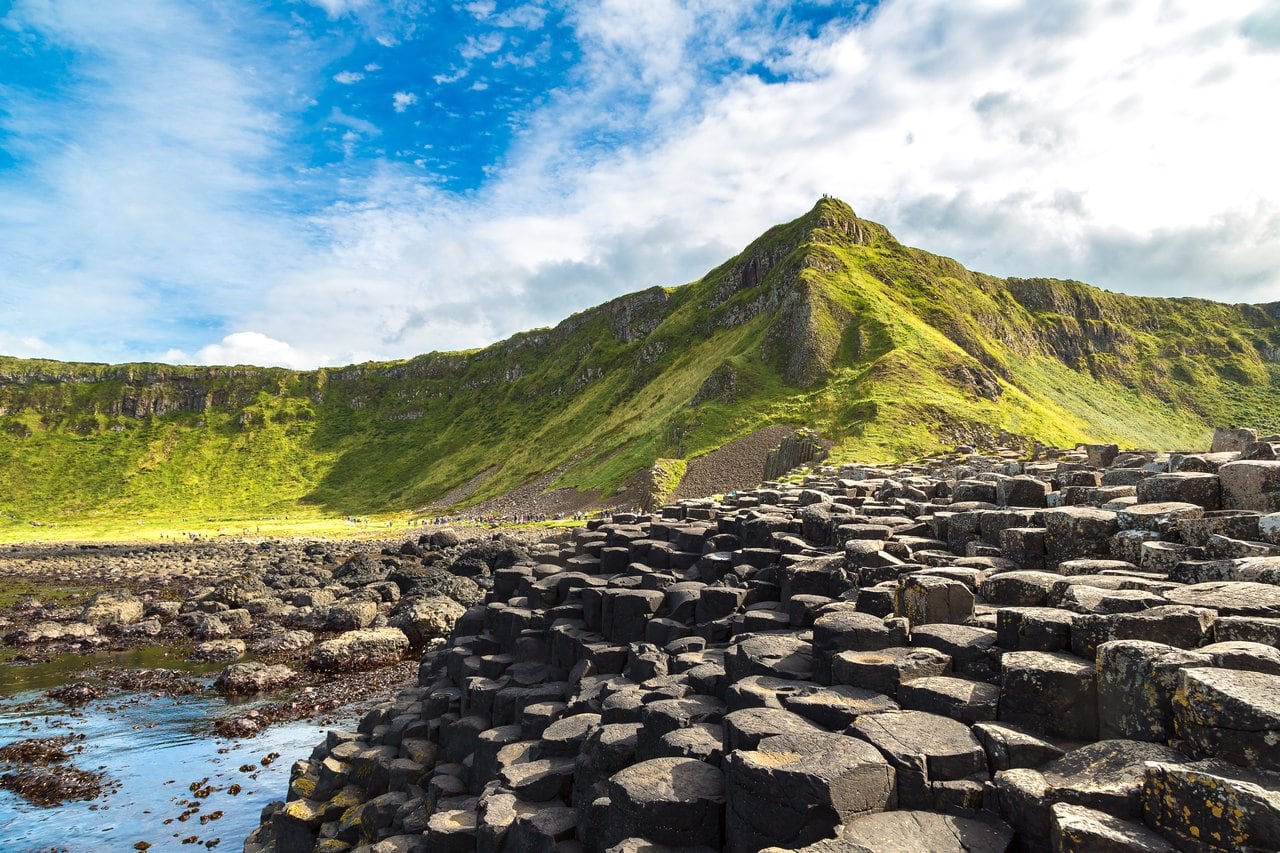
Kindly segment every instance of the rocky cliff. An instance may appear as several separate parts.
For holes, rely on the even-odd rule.
[[[317,507],[336,514],[410,509],[431,504],[488,472],[466,501],[482,501],[551,475],[549,485],[607,496],[660,460],[695,458],[773,423],[814,429],[833,445],[832,459],[910,457],[959,443],[1108,441],[1176,447],[1203,444],[1213,423],[1280,430],[1280,305],[1225,305],[1202,300],[1131,297],[1068,281],[996,278],[967,270],[957,262],[902,245],[882,226],[860,219],[845,203],[824,197],[807,215],[766,232],[738,255],[692,284],[631,294],[479,350],[303,372],[252,367],[177,367],[157,364],[103,365],[0,359],[0,479],[9,484],[0,505],[12,517],[67,517],[93,513],[198,513],[208,516]]]

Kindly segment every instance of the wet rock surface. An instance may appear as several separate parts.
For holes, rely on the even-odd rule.
[[[290,687],[331,695],[336,684],[363,696],[386,678],[355,681],[347,676],[415,660],[427,648],[449,634],[454,622],[492,588],[494,571],[525,559],[547,532],[490,533],[433,528],[410,538],[332,542],[282,541],[225,541],[141,545],[15,546],[0,548],[0,579],[32,592],[0,610],[0,635],[16,663],[51,661],[62,655],[163,648],[190,661],[227,664],[212,688],[241,697]],[[152,669],[127,672],[95,671],[83,681],[62,687],[49,695],[73,707],[123,691],[149,691],[181,696],[207,689],[189,674]],[[336,694],[294,704],[299,710],[314,706],[331,707]],[[243,735],[262,725],[262,721],[236,727]]]
[[[88,771],[72,766],[69,762],[80,750],[76,736],[64,735],[55,737],[35,738],[14,742],[0,748],[0,790],[8,790],[37,806],[50,807],[69,800],[93,800],[101,794],[106,784],[106,774],[98,771]]]
[[[0,550],[0,574],[9,583],[44,593],[16,596],[0,616],[5,644],[12,649],[3,671],[16,677],[0,679],[0,697],[23,691],[23,664],[57,665],[63,655],[113,653],[201,663],[191,668],[91,666],[76,673],[77,680],[44,690],[44,696],[66,708],[73,732],[78,715],[106,713],[145,697],[179,697],[218,693],[238,701],[213,722],[209,736],[253,738],[274,724],[305,719],[322,721],[355,704],[386,695],[414,679],[422,651],[441,644],[458,618],[492,586],[493,569],[526,559],[546,532],[518,538],[435,529],[429,534],[386,542],[211,543],[173,546],[13,547]],[[23,740],[0,746],[0,786],[39,806],[98,799],[113,790],[111,767],[79,768],[67,741]],[[409,632],[386,624],[397,618]],[[466,576],[451,573],[458,562]]]
[[[1280,573],[1267,549],[1280,543],[1280,481],[1239,447],[1211,457],[1129,452],[1100,445],[1024,456],[964,454],[896,468],[846,466],[714,500],[685,500],[650,514],[590,523],[564,542],[495,561],[477,553],[461,563],[467,578],[490,578],[482,599],[466,603],[446,641],[422,654],[417,685],[366,715],[354,732],[334,732],[295,768],[287,799],[268,808],[245,850],[957,850],[1270,850],[1280,836],[1280,713],[1276,650],[1280,648]]]

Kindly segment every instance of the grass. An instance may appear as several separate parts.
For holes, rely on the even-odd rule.
[[[1104,441],[1158,448],[1201,448],[1216,424],[1280,431],[1280,366],[1261,355],[1280,349],[1280,319],[1256,307],[1126,296],[1067,281],[1000,279],[967,270],[954,261],[901,245],[882,227],[857,218],[842,202],[825,198],[809,214],[769,231],[739,254],[691,285],[633,294],[480,350],[306,372],[271,369],[87,365],[0,358],[0,519],[0,540],[70,534],[87,539],[286,529],[322,536],[348,531],[344,515],[369,516],[398,525],[486,470],[490,471],[465,502],[479,502],[556,471],[552,486],[611,495],[660,460],[663,481],[678,481],[680,464],[770,424],[813,427],[834,443],[833,460],[883,461],[915,457],[961,444]]]
[[[395,534],[416,533],[420,528],[408,526],[412,516],[405,512],[367,517],[356,523],[340,517],[294,515],[259,518],[229,516],[205,518],[154,517],[82,519],[38,526],[9,519],[0,522],[0,543],[44,542],[82,543],[187,541],[189,533],[206,539],[223,537],[244,538],[380,538]]]

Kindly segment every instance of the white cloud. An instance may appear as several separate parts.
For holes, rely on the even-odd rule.
[[[76,55],[78,62],[54,105],[6,82],[0,126],[16,164],[0,172],[0,264],[5,270],[3,328],[35,330],[62,358],[126,360],[162,350],[183,334],[184,318],[197,317],[207,322],[237,311],[293,260],[281,247],[302,239],[297,223],[258,214],[269,207],[274,184],[266,165],[279,154],[280,107],[301,70],[267,68],[195,7],[180,7],[158,0],[139,0],[119,6],[87,2],[16,4],[6,16],[7,32],[45,39],[56,48]]]
[[[315,5],[324,10],[331,19],[337,18],[365,8],[368,4],[368,0],[309,0]]]
[[[0,353],[7,355],[25,358],[49,358],[56,357],[56,349],[47,342],[36,336],[11,334],[0,330]]]
[[[935,0],[900,0],[886,5],[865,26],[794,39],[773,60],[791,81],[769,85],[746,75],[706,89],[682,44],[713,25],[680,8],[606,4],[577,23],[590,50],[583,66],[603,69],[589,88],[568,93],[536,117],[495,179],[476,199],[456,199],[391,168],[368,186],[364,202],[335,208],[320,222],[335,249],[329,262],[275,290],[270,308],[252,316],[261,329],[310,329],[307,346],[351,336],[321,314],[363,317],[364,345],[386,356],[478,345],[634,289],[693,280],[774,223],[799,215],[824,191],[845,198],[863,215],[886,223],[904,240],[998,274],[1072,277],[1128,292],[1249,300],[1280,299],[1280,173],[1269,169],[1266,93],[1280,89],[1280,56],[1249,51],[1219,7],[1101,6],[1074,14],[1059,7],[992,5],[961,11]],[[658,134],[618,152],[584,152],[572,134],[609,122],[601,107],[621,88],[637,86],[659,93],[648,110]],[[1225,82],[1199,82],[1205,68],[1231,67]],[[325,297],[298,313],[303,293],[318,287]],[[753,57],[758,44],[732,48]]]
[[[495,0],[476,0],[467,4],[463,7],[478,20],[483,20],[490,16],[495,10],[496,6]]]
[[[541,29],[546,20],[548,12],[546,8],[533,3],[528,3],[505,11],[492,20],[495,25],[506,28],[519,28],[532,31]]]
[[[196,352],[195,361],[200,364],[227,365],[246,364],[295,368],[304,368],[315,364],[314,358],[300,353],[289,344],[254,331],[233,333],[224,337],[220,343],[207,345]]]
[[[500,50],[506,40],[502,33],[490,32],[477,36],[471,35],[467,36],[464,45],[459,49],[460,54],[464,59],[471,60],[482,57]]]
[[[46,308],[21,311],[10,328],[65,328],[62,340],[40,332],[63,357],[104,357],[102,317],[116,328],[146,328],[162,339],[171,305],[138,284],[161,273],[188,286],[191,311],[220,317],[217,335],[244,328],[197,353],[200,361],[254,361],[313,366],[481,345],[628,291],[693,280],[771,225],[803,213],[824,191],[841,197],[909,242],[993,274],[1074,277],[1114,290],[1247,301],[1280,300],[1280,170],[1274,169],[1272,115],[1264,107],[1280,89],[1280,57],[1263,3],[950,4],[939,0],[891,0],[857,28],[844,24],[813,34],[755,24],[784,15],[786,3],[769,0],[759,21],[737,4],[606,1],[575,6],[572,20],[584,58],[571,80],[529,117],[483,188],[453,195],[412,167],[383,163],[369,177],[343,172],[344,200],[302,221],[285,221],[250,201],[275,188],[261,174],[275,143],[273,119],[249,81],[227,71],[248,62],[201,63],[172,76],[147,77],[150,41],[128,55],[126,84],[131,110],[96,119],[47,165],[48,204],[0,189],[0,227],[27,221],[45,223],[0,250],[0,267],[55,270],[27,291]],[[345,131],[350,155],[380,131],[366,120],[334,109],[327,121]],[[716,81],[705,68],[737,64],[786,77],[772,84],[746,73]],[[177,102],[183,133],[171,146],[137,145],[164,137]],[[65,344],[97,327],[95,356]],[[37,249],[57,214],[67,221],[42,255]],[[505,45],[477,38],[466,48],[488,57]],[[88,267],[65,264],[68,245]],[[171,334],[146,352],[190,338]],[[15,263],[16,245],[35,260]]]
[[[404,113],[409,107],[418,103],[418,97],[415,93],[398,91],[393,94],[393,104],[394,110],[398,113]]]
[[[332,79],[340,84],[349,85],[362,81],[365,75],[363,73],[345,70],[334,75]]]

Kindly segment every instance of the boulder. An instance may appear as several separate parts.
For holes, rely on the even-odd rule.
[[[285,665],[268,665],[256,662],[232,664],[224,669],[215,680],[214,686],[220,692],[232,695],[250,694],[272,690],[286,685],[295,680],[297,673]]]
[[[329,607],[325,615],[323,630],[334,632],[342,632],[358,630],[370,627],[378,614],[378,606],[374,602],[366,600],[359,601],[343,601]]]
[[[431,596],[423,598],[407,598],[402,600],[388,621],[389,627],[400,629],[414,646],[422,646],[434,639],[447,637],[457,621],[466,611],[462,605],[450,598],[442,596]]]
[[[404,632],[396,628],[383,628],[348,632],[336,638],[319,643],[313,650],[309,665],[314,669],[325,671],[343,671],[368,669],[398,661],[409,648],[410,643]]]
[[[130,592],[123,590],[96,593],[83,608],[80,615],[81,621],[100,630],[109,625],[128,625],[141,619],[144,614],[144,605],[141,599]]]
[[[237,660],[244,655],[246,648],[244,641],[237,639],[226,639],[222,640],[213,640],[198,644],[194,649],[191,656],[193,660],[224,662]]]
[[[1219,468],[1218,475],[1221,484],[1223,508],[1227,509],[1250,510],[1266,513],[1280,512],[1280,461],[1266,460],[1244,460],[1226,463]]]

